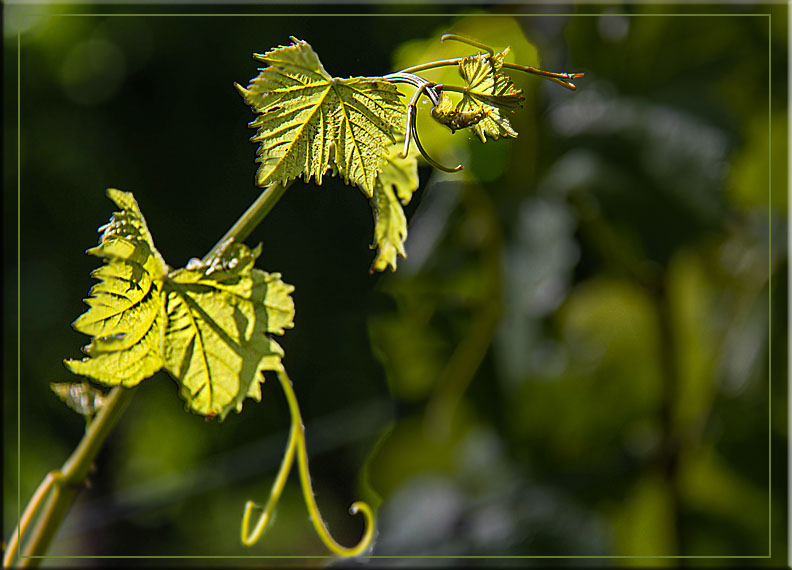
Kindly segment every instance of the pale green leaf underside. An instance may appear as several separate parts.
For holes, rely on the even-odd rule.
[[[164,355],[166,369],[179,380],[182,395],[192,410],[203,415],[224,417],[232,408],[240,409],[242,401],[247,395],[260,400],[259,383],[264,380],[263,371],[281,369],[282,349],[266,332],[283,332],[283,328],[291,326],[294,310],[290,294],[293,288],[284,284],[278,277],[249,267],[242,271],[229,269],[214,271],[207,276],[202,269],[176,271],[167,281],[167,324]],[[275,308],[273,318],[268,318],[269,309],[268,302]]]
[[[384,271],[389,265],[395,272],[398,254],[405,258],[404,242],[407,236],[407,223],[402,206],[408,204],[419,183],[416,156],[412,151],[405,159],[398,156],[402,145],[394,145],[388,150],[387,161],[375,183],[373,197],[371,201],[375,224],[373,248],[379,249],[371,270]]]
[[[395,86],[380,77],[333,78],[325,70],[308,42],[292,38],[292,45],[273,49],[262,55],[256,53],[255,58],[267,64],[246,88],[236,85],[246,102],[258,116],[249,126],[259,129],[251,140],[259,142],[257,184],[262,187],[275,182],[283,183],[301,176],[307,181],[315,176],[317,184],[321,184],[323,175],[331,168],[342,176],[345,182],[358,186],[368,197],[372,197],[375,179],[385,160],[384,155],[386,147],[393,143],[406,109]]]
[[[517,137],[517,133],[512,127],[507,117],[509,111],[520,107],[524,98],[521,91],[515,87],[508,75],[502,72],[502,65],[509,48],[491,57],[481,53],[467,57],[459,62],[459,71],[466,84],[467,90],[457,105],[456,111],[467,112],[485,110],[483,119],[470,127],[484,144],[489,137],[496,141],[499,137]]]
[[[224,417],[232,409],[239,411],[246,396],[260,400],[261,371],[280,369],[283,350],[268,334],[280,334],[293,326],[294,306],[290,294],[294,288],[282,282],[279,274],[269,274],[252,267],[261,249],[252,250],[241,244],[230,244],[205,263],[199,261],[169,274],[146,229],[145,222],[131,194],[114,190],[107,193],[121,208],[105,228],[99,245],[88,252],[105,259],[105,264],[91,274],[100,281],[92,287],[87,303],[90,308],[72,324],[75,329],[92,337],[91,343],[83,349],[89,357],[81,360],[66,360],[65,364],[74,373],[92,378],[105,385],[131,387],[165,367],[180,386],[180,393],[190,410],[203,415]]]

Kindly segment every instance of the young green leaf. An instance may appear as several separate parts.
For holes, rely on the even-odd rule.
[[[294,306],[290,295],[293,287],[282,282],[279,274],[269,274],[252,267],[261,250],[230,242],[205,263],[195,259],[185,268],[171,272],[154,246],[143,217],[132,194],[108,189],[108,196],[123,210],[114,214],[101,237],[100,244],[88,252],[105,258],[105,264],[91,274],[101,281],[91,288],[91,297],[86,301],[90,308],[73,323],[74,329],[92,336],[91,342],[84,350],[90,357],[80,360],[65,360],[66,366],[76,374],[90,377],[105,385],[131,387],[165,367],[179,384],[188,409],[199,414],[224,418],[231,409],[241,410],[242,402],[248,396],[260,401],[261,371],[280,369],[283,350],[269,335],[280,334],[293,326]]]
[[[467,111],[459,111],[460,105],[454,106],[450,97],[445,93],[441,93],[439,99],[438,103],[431,111],[431,115],[436,121],[449,127],[452,132],[476,125],[478,123],[487,116],[488,112],[483,106]]]
[[[494,140],[502,136],[517,137],[517,133],[511,126],[506,115],[511,111],[520,107],[524,98],[521,91],[515,87],[508,75],[502,72],[503,61],[509,50],[508,46],[503,52],[496,53],[492,56],[482,53],[467,57],[459,62],[459,70],[467,88],[455,110],[459,113],[482,115],[481,119],[470,126],[482,143],[486,142],[488,136]]]
[[[257,184],[262,187],[277,181],[283,183],[301,176],[308,182],[313,176],[320,185],[323,175],[331,167],[342,175],[345,182],[355,184],[370,198],[373,193],[374,183],[378,172],[385,162],[384,151],[400,130],[402,119],[406,110],[397,88],[380,77],[335,78],[329,75],[308,43],[292,37],[292,45],[275,48],[263,54],[253,54],[256,59],[267,64],[246,88],[236,85],[246,102],[258,116],[249,125],[258,129],[251,141],[259,142]]]
[[[283,349],[265,333],[283,334],[283,329],[292,327],[294,307],[290,294],[294,288],[283,283],[278,274],[268,274],[252,267],[260,249],[252,252],[242,244],[235,244],[224,254],[228,260],[219,264],[213,261],[179,270],[170,275],[165,284],[167,323],[164,339],[164,355],[166,368],[180,385],[181,393],[191,411],[208,416],[220,415],[222,419],[232,409],[240,410],[246,395],[260,401],[259,383],[264,380],[262,372],[266,370],[280,371]]]
[[[375,182],[373,196],[370,202],[373,211],[375,226],[372,248],[379,248],[372,266],[372,271],[382,271],[389,266],[396,271],[397,254],[406,257],[403,243],[407,235],[407,225],[402,206],[408,204],[419,183],[416,156],[414,149],[405,159],[400,156],[400,143],[388,148],[387,161]]]
[[[98,246],[88,250],[89,254],[104,258],[106,263],[91,274],[100,281],[91,288],[89,298],[84,301],[91,307],[72,323],[74,330],[92,336],[92,342],[82,350],[90,357],[79,360],[65,360],[66,367],[75,374],[92,378],[103,384],[131,387],[155,373],[163,364],[160,347],[165,320],[162,311],[162,281],[167,271],[167,266],[154,245],[138,206],[131,194],[109,188],[108,195],[122,210],[113,214],[109,223],[99,230],[104,230]]]
[[[56,382],[50,383],[51,390],[71,409],[81,415],[86,416],[93,416],[101,407],[104,403],[104,393],[100,390],[86,381],[80,382]]]

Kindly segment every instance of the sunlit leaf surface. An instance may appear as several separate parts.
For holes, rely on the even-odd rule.
[[[165,367],[179,382],[182,396],[191,410],[203,415],[224,417],[232,408],[241,409],[242,401],[247,395],[260,400],[259,384],[264,378],[261,372],[281,368],[282,348],[267,335],[268,331],[282,333],[284,328],[292,325],[294,306],[289,294],[294,288],[284,284],[276,273],[271,275],[252,267],[259,251],[251,252],[243,245],[237,244],[225,261],[219,264],[211,262],[173,272],[166,284],[166,299],[167,324],[164,346]]]
[[[65,364],[74,374],[90,377],[105,385],[132,387],[162,368],[161,346],[164,323],[162,311],[162,282],[167,270],[161,255],[156,251],[142,215],[132,195],[115,189],[108,189],[108,195],[122,210],[113,214],[108,225],[104,226],[99,245],[86,252],[105,259],[105,264],[94,271],[91,275],[100,281],[90,289],[90,296],[85,302],[91,307],[72,324],[74,330],[92,336],[90,344],[82,349],[89,357],[81,360],[66,360]]]
[[[379,250],[371,268],[376,271],[382,271],[389,266],[395,271],[398,256],[407,257],[403,245],[407,235],[407,223],[402,206],[408,204],[419,183],[416,157],[411,152],[405,159],[400,156],[401,145],[394,145],[388,150],[387,162],[376,180],[371,204],[375,222],[374,243],[371,247]]]
[[[516,88],[509,77],[502,70],[504,58],[510,48],[506,48],[503,52],[496,53],[491,57],[481,53],[464,58],[459,64],[459,71],[468,89],[463,95],[455,110],[461,113],[481,113],[482,119],[470,127],[484,144],[488,138],[496,140],[500,137],[517,137],[517,133],[512,127],[507,117],[509,112],[520,107],[524,98],[521,90]]]
[[[154,246],[141,213],[131,194],[109,189],[108,194],[123,210],[115,213],[105,228],[98,246],[88,252],[105,258],[106,263],[92,274],[101,281],[91,288],[90,309],[74,322],[74,329],[92,336],[92,341],[84,350],[90,357],[80,360],[67,360],[66,365],[75,374],[87,376],[105,385],[132,387],[164,367],[180,385],[180,392],[189,410],[210,417],[218,415],[222,418],[233,409],[239,411],[246,396],[259,400],[263,370],[278,370],[281,366],[282,349],[268,334],[280,334],[293,326],[294,306],[290,295],[293,287],[282,282],[279,274],[269,274],[253,267],[261,249],[251,250],[243,244],[229,244],[206,262],[195,259],[185,268],[170,272]]]
[[[379,77],[333,78],[324,68],[309,43],[291,37],[293,43],[254,56],[267,65],[246,88],[236,85],[246,102],[259,115],[249,125],[259,130],[251,140],[259,142],[257,184],[263,186],[275,182],[286,182],[301,176],[307,181],[314,177],[319,185],[329,167],[340,173],[344,180],[357,186],[371,198],[377,173],[384,163],[386,147],[395,141],[395,133],[400,130],[405,108],[396,87]]]

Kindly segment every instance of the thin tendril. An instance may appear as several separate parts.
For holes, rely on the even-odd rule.
[[[493,57],[495,52],[493,48],[470,38],[451,33],[446,33],[441,36],[440,41],[443,42],[447,40],[453,40],[473,46],[486,51],[489,53],[490,57]]]
[[[54,470],[48,473],[33,495],[20,519],[18,526],[12,534],[3,559],[3,568],[9,568],[14,560],[15,555],[21,545],[19,541],[20,536],[24,535],[35,514],[43,503],[43,500],[55,484],[61,484],[63,480],[63,474],[58,470]]]
[[[576,79],[584,76],[584,73],[555,73],[546,71],[529,66],[524,66],[517,64],[507,62],[503,62],[503,67],[517,70],[537,75],[546,78],[559,84],[571,90],[576,90],[576,86],[568,80],[571,79]]]
[[[466,93],[471,93],[471,88],[466,86],[460,86],[444,84],[442,86],[442,91],[447,91],[461,93],[465,94]],[[473,93],[477,95],[481,95],[474,91]]]
[[[398,82],[411,84],[415,87],[419,87],[424,80],[419,76],[409,73],[396,72],[383,76],[383,80],[384,79],[391,82]]]
[[[458,58],[434,61],[410,67],[403,69],[396,73],[402,74],[407,73],[411,74],[419,71],[423,71],[448,66],[457,66],[464,58],[460,57]]]
[[[260,516],[252,534],[248,535],[251,514],[256,505],[251,501],[246,502],[242,523],[242,541],[245,546],[251,546],[257,542],[263,533],[284,486],[297,450],[299,476],[302,490],[310,518],[319,537],[327,548],[338,556],[351,557],[361,554],[369,548],[373,539],[375,524],[373,512],[367,504],[359,501],[352,504],[349,510],[350,514],[363,513],[365,521],[365,532],[358,544],[349,548],[339,545],[330,535],[318,509],[310,481],[303,423],[291,382],[285,370],[279,370],[278,377],[289,405],[292,421],[289,443],[266,507]]]
[[[400,156],[404,158],[408,155],[411,139],[415,140],[417,148],[430,165],[447,172],[455,172],[464,168],[462,164],[454,168],[447,167],[440,164],[430,157],[421,144],[417,132],[417,114],[416,107],[421,95],[426,94],[432,101],[436,107],[439,102],[439,98],[435,90],[431,88],[437,85],[411,73],[398,72],[384,76],[384,79],[391,81],[408,83],[417,87],[417,88],[407,106],[407,112],[404,145]]]
[[[427,89],[428,83],[424,83],[418,87],[412,97],[407,107],[406,126],[405,130],[406,132],[403,149],[401,155],[402,158],[406,158],[408,154],[413,130],[412,125],[414,121],[416,112],[416,105],[422,93],[424,93]]]
[[[374,515],[369,505],[361,501],[357,501],[350,506],[349,513],[354,515],[361,511],[365,520],[365,532],[358,544],[351,548],[347,548],[340,545],[332,538],[322,518],[315,500],[315,496],[312,489],[308,467],[308,460],[304,436],[298,439],[298,463],[300,482],[313,525],[320,538],[327,548],[339,556],[349,557],[358,556],[368,549],[374,537]]]
[[[251,546],[259,540],[271,518],[272,513],[282,492],[289,474],[293,462],[297,439],[298,439],[297,426],[293,425],[290,431],[288,446],[283,458],[280,469],[272,488],[269,499],[265,508],[258,520],[252,534],[248,534],[250,519],[253,510],[257,505],[252,501],[247,501],[245,508],[242,522],[241,537],[243,545],[247,546]]]
[[[537,68],[507,62],[503,62],[503,67],[513,69],[540,76],[559,84],[568,89],[575,91],[577,87],[569,80],[584,77],[584,73],[557,73],[545,71]],[[440,60],[406,68],[390,75],[392,76],[411,75],[419,71],[423,71],[448,66],[456,66],[466,58],[463,57]],[[454,34],[445,34],[441,37],[441,41],[451,39],[488,51],[491,59],[494,55],[494,50],[490,47],[477,41]]]
[[[414,114],[411,126],[413,138],[415,139],[416,145],[419,151],[429,164],[440,170],[447,172],[455,172],[463,169],[465,167],[460,164],[453,168],[444,166],[438,163],[427,154],[420,141],[417,131],[417,114]]]
[[[396,72],[383,76],[383,79],[392,82],[396,82],[407,83],[417,88],[434,86],[434,83],[412,73]],[[432,101],[434,105],[438,104],[439,100],[438,96],[433,90],[427,89],[426,93]]]

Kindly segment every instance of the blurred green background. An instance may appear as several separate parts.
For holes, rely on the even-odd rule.
[[[103,190],[110,186],[134,192],[162,254],[173,267],[204,254],[257,196],[250,112],[233,87],[258,74],[250,54],[288,43],[290,34],[309,42],[333,76],[378,75],[430,60],[473,53],[462,44],[439,44],[442,32],[456,31],[512,53],[506,60],[557,71],[585,71],[575,94],[538,77],[512,74],[527,100],[512,122],[520,138],[481,144],[476,137],[432,124],[426,103],[417,117],[423,142],[437,160],[467,166],[462,173],[446,174],[421,166],[421,188],[407,209],[410,235],[397,273],[369,276],[373,228],[368,200],[333,177],[321,187],[296,183],[248,242],[264,244],[258,266],[295,285],[296,326],[281,339],[304,417],[318,506],[340,543],[356,543],[363,525],[345,511],[358,498],[378,506],[379,527],[373,556],[597,556],[590,559],[521,560],[519,564],[743,566],[744,556],[771,556],[748,564],[786,564],[787,310],[787,6],[661,6],[636,4],[500,7],[462,16],[446,5],[420,5],[421,15],[397,15],[387,6],[336,6],[339,12],[371,12],[370,16],[67,16],[63,13],[136,13],[141,6],[5,6],[4,202],[4,540],[16,524],[18,485],[24,505],[46,472],[61,465],[81,436],[84,423],[49,392],[49,382],[70,379],[61,359],[78,356],[87,339],[68,326],[81,312],[97,259],[84,255],[113,209]],[[265,501],[286,441],[289,411],[275,379],[263,385],[263,399],[219,424],[185,413],[171,378],[161,372],[144,382],[99,458],[91,487],[82,493],[49,551],[53,555],[292,555],[326,555],[311,527],[293,475],[270,529],[252,550],[240,546],[239,525],[245,500]],[[16,387],[17,327],[16,218],[17,102],[21,119],[20,395]],[[327,565],[331,560],[190,560],[171,561],[178,565],[278,564]],[[146,12],[217,11],[216,7],[153,6]],[[105,566],[103,559],[50,560],[49,565]],[[21,481],[17,477],[17,395],[20,403]],[[435,564],[489,565],[491,560],[451,558]],[[453,72],[425,72],[427,79],[460,83]],[[376,565],[406,565],[410,561],[382,558]],[[679,555],[699,558],[618,558]]]

